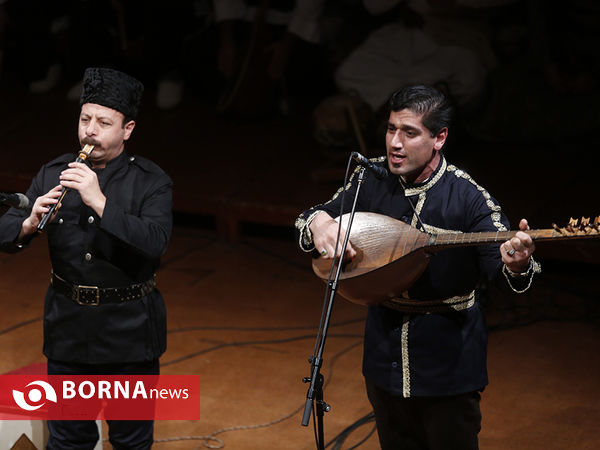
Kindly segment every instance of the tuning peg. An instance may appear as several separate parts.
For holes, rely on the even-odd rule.
[[[590,221],[589,217],[587,218],[582,216],[580,223],[579,230],[585,232],[588,227]]]
[[[586,231],[591,234],[599,234],[600,232],[600,216],[597,216],[594,220],[593,224],[588,224],[588,227]]]

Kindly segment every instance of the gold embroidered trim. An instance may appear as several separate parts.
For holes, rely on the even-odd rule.
[[[295,223],[295,227],[299,230],[302,230],[306,223],[306,220],[301,216],[300,216],[296,219]]]
[[[416,207],[415,208],[416,212],[417,213],[413,214],[413,217],[411,225],[416,228],[418,223],[418,216],[421,212],[425,202],[426,198],[426,192],[422,192],[419,196]]]
[[[347,191],[351,188],[352,182],[355,176],[360,170],[360,166],[357,166],[350,177],[348,182],[346,186],[344,187],[340,187],[332,197],[330,200],[325,203],[326,204],[330,203],[331,202],[337,198],[343,191]]]
[[[440,168],[434,177],[430,178],[423,186],[412,188],[408,188],[404,191],[406,196],[412,196],[424,193],[436,184],[446,171],[447,165],[445,158],[441,155],[442,163]]]
[[[448,230],[425,224],[424,225],[425,229],[427,233],[434,234],[452,234],[463,233],[462,231]]]
[[[411,381],[410,374],[409,355],[408,340],[408,335],[410,319],[410,315],[405,315],[403,319],[402,329],[401,334],[401,348],[402,360],[403,382],[403,397],[407,398],[410,397],[410,385]]]
[[[300,231],[299,242],[300,248],[305,252],[311,252],[314,248],[314,244],[312,234],[309,227],[311,222],[318,213],[323,211],[319,209],[310,214],[308,218],[304,219],[301,215],[295,220],[295,227]],[[317,204],[309,209],[314,209],[327,204],[334,200],[344,191],[348,191],[351,187],[354,176],[360,171],[360,167],[356,167],[345,187],[340,187],[334,194],[330,200],[322,204]]]
[[[472,307],[475,303],[475,291],[472,291],[470,294],[462,296],[456,296],[443,300],[443,303],[447,304],[452,308],[457,311],[468,309]]]
[[[471,307],[475,304],[475,291],[470,292],[472,293],[451,297],[446,299],[436,300],[419,300],[411,299],[407,297],[390,299],[382,303],[382,305],[395,310],[406,313],[419,314],[447,313],[451,310],[459,311],[467,309]]]
[[[302,216],[298,217],[295,223],[296,228],[300,231],[299,236],[299,245],[301,249],[305,252],[310,252],[314,249],[314,245],[312,233],[310,230],[310,225],[312,221],[317,215],[324,211],[318,210],[312,213],[308,218],[304,219]]]
[[[401,352],[402,364],[403,386],[403,397],[407,398],[411,396],[411,381],[409,357],[409,326],[411,317],[408,313],[403,316],[403,322],[401,332]],[[467,309],[471,307],[475,304],[475,291],[473,291],[469,294],[464,296],[456,296],[441,301],[457,311]]]
[[[488,207],[492,212],[491,217],[493,224],[497,229],[499,231],[508,231],[504,224],[501,223],[501,207],[492,201],[491,195],[483,187],[476,183],[474,179],[467,173],[453,165],[449,165],[447,168],[448,171],[454,173],[455,177],[463,178],[468,181],[476,187],[478,191],[480,191],[485,200]]]

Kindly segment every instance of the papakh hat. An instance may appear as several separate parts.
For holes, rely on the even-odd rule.
[[[142,83],[136,79],[122,72],[108,68],[87,68],[84,73],[82,93],[80,99],[80,105],[87,103],[93,103],[114,109],[122,113],[127,118],[135,119],[136,118],[144,87]]]

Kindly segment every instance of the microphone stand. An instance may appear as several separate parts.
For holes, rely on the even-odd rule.
[[[323,419],[324,413],[330,411],[330,406],[323,401],[323,383],[324,379],[320,372],[322,364],[322,358],[334,300],[337,290],[339,277],[342,269],[343,259],[346,249],[355,212],[357,201],[361,186],[364,180],[365,167],[361,165],[357,182],[357,189],[354,198],[348,224],[347,226],[340,257],[337,262],[337,267],[333,283],[329,279],[327,283],[327,288],[330,289],[328,302],[322,313],[321,324],[317,336],[315,346],[316,354],[314,353],[309,359],[311,366],[311,377],[303,377],[303,382],[310,383],[308,390],[301,426],[308,426],[310,418],[311,412],[314,413],[314,405],[316,405],[317,427],[317,449],[324,450],[324,438]],[[332,265],[336,262],[334,258]],[[342,225],[340,216],[340,226]]]

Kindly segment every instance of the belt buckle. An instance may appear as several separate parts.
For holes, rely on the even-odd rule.
[[[74,286],[75,290],[74,294],[74,299],[79,305],[88,306],[98,306],[100,303],[100,291],[98,286],[76,285],[78,286]],[[95,290],[95,296],[88,300],[86,298],[82,299],[81,293],[82,289]],[[84,298],[86,296],[84,290]]]

